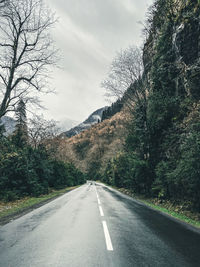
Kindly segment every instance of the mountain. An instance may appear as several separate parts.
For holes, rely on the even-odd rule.
[[[79,124],[75,127],[74,127],[67,131],[62,134],[62,136],[71,137],[76,135],[83,131],[88,129],[92,127],[91,126],[100,122],[101,122],[102,118],[103,111],[108,107],[104,107],[102,108],[101,108],[92,113],[85,121]]]
[[[15,129],[16,123],[16,121],[12,118],[8,116],[3,116],[0,120],[0,125],[2,125],[3,124],[5,128],[5,132],[6,130],[5,135],[7,136],[13,133]]]
[[[58,120],[57,126],[59,127],[60,131],[61,132],[65,132],[69,130],[74,127],[80,123],[80,121],[70,120],[72,119],[66,118],[64,119],[63,119],[59,121]]]
[[[60,160],[71,162],[78,168],[82,171],[90,173],[91,176],[96,172],[104,168],[110,159],[115,156],[119,153],[123,151],[123,146],[125,139],[126,133],[125,128],[128,118],[127,114],[124,110],[117,113],[112,117],[94,125],[88,129],[70,138],[61,138],[57,155]]]

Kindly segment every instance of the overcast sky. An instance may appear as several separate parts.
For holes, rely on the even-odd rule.
[[[146,9],[152,2],[152,0],[48,0],[48,4],[51,9],[56,12],[59,21],[53,29],[53,37],[57,46],[61,52],[61,63],[62,69],[57,69],[54,73],[50,83],[57,91],[57,95],[47,95],[43,97],[44,105],[47,109],[44,113],[45,118],[63,121],[67,118],[78,121],[82,121],[88,117],[93,111],[108,104],[105,99],[104,95],[105,91],[100,85],[101,81],[105,78],[113,58],[119,49],[124,49],[133,44],[141,46],[142,42],[141,32],[142,27],[137,21],[144,21]]]

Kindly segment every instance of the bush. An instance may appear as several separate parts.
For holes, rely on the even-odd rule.
[[[181,157],[177,164],[175,169],[169,173],[169,176],[174,182],[177,186],[176,195],[175,197],[183,198],[184,199],[191,200],[193,204],[194,208],[200,211],[200,163],[199,159],[200,151],[200,134],[192,132],[188,137],[182,147],[181,152]]]
[[[11,191],[4,191],[0,198],[1,199],[6,202],[13,201],[17,200],[18,198],[17,194],[15,192]]]
[[[169,172],[169,166],[168,162],[162,161],[157,165],[156,170],[156,178],[152,186],[152,188],[153,196],[162,199],[168,198],[170,196],[169,193],[169,185],[168,181],[167,176]]]
[[[85,176],[71,164],[51,159],[44,147],[40,147],[36,149],[34,149],[27,145],[22,148],[15,146],[11,140],[2,136],[0,141],[0,199],[8,201],[14,200],[21,197],[29,195],[32,196],[38,196],[42,194],[47,194],[49,190],[49,187],[60,188],[77,185],[85,182]]]
[[[111,161],[108,164],[103,176],[102,180],[107,183],[118,187],[122,187],[133,190],[134,192],[138,193],[149,194],[151,187],[151,177],[147,162],[144,161],[137,158],[136,155],[133,155],[126,153],[122,154],[120,154],[115,158]]]

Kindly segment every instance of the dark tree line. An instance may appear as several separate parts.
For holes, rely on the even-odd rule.
[[[117,101],[111,104],[112,105],[108,107],[103,111],[102,116],[102,121],[111,117],[118,112],[120,112],[123,106],[123,99],[118,99]]]
[[[70,186],[81,184],[85,182],[85,176],[72,164],[57,160],[50,152],[45,145],[40,145],[35,148],[28,143],[27,127],[22,120],[21,122],[22,113],[20,116],[20,120],[17,124],[14,134],[6,138],[1,127],[0,138],[0,200],[4,200],[8,201],[17,199],[26,196],[38,196],[42,194],[47,194],[51,188],[59,189]]]
[[[148,30],[147,39],[144,48],[143,58],[144,62],[144,72],[141,78],[132,83],[129,89],[135,87],[134,91],[141,92],[148,92],[144,97],[136,98],[134,94],[135,100],[132,110],[132,120],[128,127],[128,134],[125,146],[125,152],[118,155],[109,162],[105,171],[102,176],[102,180],[110,184],[131,189],[135,192],[149,196],[157,197],[161,199],[170,199],[178,201],[188,201],[194,209],[200,211],[200,166],[199,162],[200,142],[200,91],[198,53],[198,46],[194,45],[199,39],[199,32],[196,26],[199,22],[200,2],[196,0],[192,1],[171,1],[156,0],[149,12],[146,29]],[[184,26],[177,37],[178,41],[174,38],[174,30],[178,28],[183,22]],[[194,49],[184,50],[188,47],[193,47]],[[188,60],[188,54],[191,56]],[[139,89],[143,87],[142,91]]]

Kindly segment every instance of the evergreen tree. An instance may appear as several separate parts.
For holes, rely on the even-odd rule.
[[[20,99],[20,100],[17,106],[16,111],[16,115],[15,113],[17,123],[16,125],[16,129],[13,136],[13,141],[17,147],[23,148],[26,145],[28,140],[27,125],[26,109],[26,105],[23,99]]]

